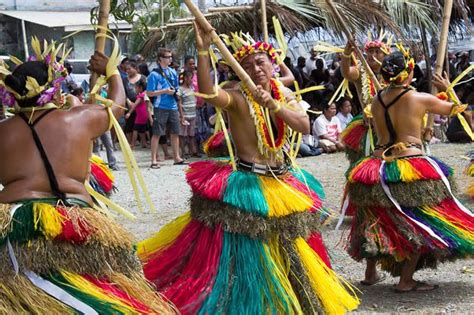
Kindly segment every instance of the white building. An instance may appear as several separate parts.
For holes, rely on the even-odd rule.
[[[74,48],[70,58],[81,59],[88,59],[94,50],[94,33],[92,25],[90,23],[90,10],[98,4],[98,0],[0,0],[0,55],[13,55],[21,57],[25,56],[25,46],[30,43],[31,36],[36,36],[41,39],[48,39],[60,40],[64,37],[77,31],[82,31],[66,39],[68,46]],[[125,31],[131,30],[131,25],[125,22],[120,22],[116,23],[111,17],[109,26],[112,30]],[[122,51],[126,53],[126,47],[124,39],[120,37],[122,44]]]

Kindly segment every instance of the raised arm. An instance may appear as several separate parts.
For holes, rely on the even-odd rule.
[[[208,53],[211,42],[211,38],[210,34],[206,34],[195,22],[196,45],[198,50],[198,64],[197,68],[199,92],[203,94],[212,95],[217,95],[214,97],[206,98],[206,101],[214,106],[229,109],[236,106],[236,97],[233,92],[228,92],[218,87],[216,91],[210,75],[210,62]]]
[[[342,54],[341,66],[341,70],[342,76],[346,79],[351,82],[355,81],[360,78],[359,77],[360,75],[357,66],[352,64],[353,60],[352,55],[353,49],[352,45],[348,42]]]
[[[284,86],[288,87],[293,85],[295,80],[295,78],[293,74],[289,68],[284,64],[286,63],[282,63],[279,65],[280,69],[281,76],[279,79],[283,84]]]
[[[424,99],[424,103],[428,112],[435,114],[444,115],[448,115],[452,114],[454,103],[458,104],[460,103],[456,95],[454,100],[443,100],[430,94],[423,93],[422,96]],[[446,91],[450,84],[449,80],[446,73],[442,76],[434,73],[433,80],[433,84],[439,91],[444,92]]]
[[[106,72],[108,57],[101,53],[96,51],[90,60],[90,64],[88,68],[92,71],[102,75],[108,76],[107,82],[108,86],[108,99],[112,100],[113,104],[111,108],[113,115],[117,118],[123,116],[126,97],[121,77],[117,72],[108,75]],[[90,104],[86,104],[86,106],[79,106],[71,109],[71,113],[77,115],[74,119],[73,123],[79,123],[82,128],[87,128],[91,133],[91,140],[101,135],[108,129],[109,123],[109,117],[108,112],[102,105]]]

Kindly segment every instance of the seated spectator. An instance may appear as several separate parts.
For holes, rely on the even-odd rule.
[[[457,116],[454,116],[451,120],[449,124],[446,132],[446,136],[449,142],[460,143],[469,143],[473,141],[466,132],[461,124],[461,123]],[[473,106],[471,104],[464,112],[460,114],[463,115],[467,122],[472,131],[473,130],[472,115]]]
[[[323,114],[318,117],[315,121],[312,128],[312,135],[319,139],[319,146],[327,153],[332,153],[337,151],[341,151],[344,149],[344,145],[340,141],[340,134],[342,131],[341,124],[339,120],[336,116],[336,106],[334,103],[330,104],[326,103],[323,108]]]
[[[298,153],[298,155],[302,157],[315,156],[320,155],[323,151],[322,149],[318,147],[318,139],[314,137],[314,136],[310,134],[305,134],[307,135],[303,135],[302,140]]]
[[[339,110],[336,116],[339,120],[340,121],[342,130],[344,130],[349,122],[353,119],[353,117],[351,113],[352,109],[352,104],[350,100],[348,99],[343,99],[341,103],[340,102]]]
[[[465,103],[469,104],[468,108],[462,113],[468,124],[472,131],[473,129],[473,118],[472,111],[474,107],[474,89],[473,84],[465,84],[460,87],[456,89],[456,93],[462,103],[465,104]],[[446,136],[449,142],[462,143],[469,143],[473,141],[468,134],[467,134],[457,116],[454,116],[450,121],[446,132]]]

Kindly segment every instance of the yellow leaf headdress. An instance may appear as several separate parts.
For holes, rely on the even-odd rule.
[[[252,54],[260,52],[268,54],[273,64],[274,63],[280,64],[281,60],[280,56],[275,48],[269,43],[260,41],[256,41],[247,33],[231,33],[230,37],[226,35],[221,35],[222,38],[225,44],[233,50],[233,55],[239,63],[246,57]]]
[[[415,61],[414,60],[411,56],[409,52],[409,49],[404,47],[402,43],[397,43],[396,46],[398,49],[402,54],[404,58],[404,69],[396,75],[394,73],[394,76],[390,76],[389,82],[388,83],[394,84],[398,84],[406,80],[406,79],[413,70],[415,65]],[[391,70],[387,68],[383,70],[390,74]]]
[[[68,73],[64,67],[64,61],[70,50],[66,52],[63,44],[56,45],[55,40],[49,43],[45,40],[43,43],[43,48],[41,48],[41,44],[37,37],[32,37],[31,45],[34,55],[30,56],[27,61],[43,61],[48,67],[48,79],[45,84],[40,85],[35,78],[27,75],[25,87],[27,91],[26,94],[20,94],[5,83],[4,80],[0,80],[0,98],[3,104],[9,107],[17,106],[16,101],[30,99],[39,95],[37,102],[37,106],[42,106],[49,102],[60,87],[60,83]],[[0,64],[0,74],[6,76],[12,74],[6,64]],[[24,64],[21,60],[13,56],[9,56],[11,61],[18,66]],[[61,59],[58,58],[61,52]]]

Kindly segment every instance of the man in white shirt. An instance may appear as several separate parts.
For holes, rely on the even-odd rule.
[[[312,71],[315,69],[316,69],[316,61],[317,59],[321,59],[323,62],[323,69],[326,69],[326,64],[325,60],[321,57],[319,56],[319,52],[315,50],[312,48],[310,52],[310,57],[306,59],[305,67],[304,70],[307,75],[310,76]]]
[[[323,110],[323,114],[318,117],[313,124],[312,134],[319,139],[319,146],[327,153],[332,153],[337,151],[341,151],[344,149],[344,145],[339,141],[340,134],[342,131],[341,124],[339,120],[336,116],[336,106],[334,103],[329,105],[325,103]]]

